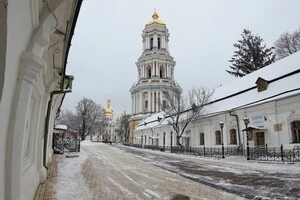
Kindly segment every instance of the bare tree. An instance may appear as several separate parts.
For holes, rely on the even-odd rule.
[[[300,27],[299,29],[292,33],[288,33],[288,32],[281,34],[281,35],[274,45],[275,47],[275,52],[277,59],[281,59],[290,55],[300,50]]]
[[[103,107],[101,105],[97,104],[92,100],[85,98],[83,98],[83,99],[79,101],[77,106],[76,109],[76,114],[80,120],[80,124],[82,125],[81,133],[81,137],[83,141],[87,135],[93,133],[93,131],[101,126],[101,121],[103,121],[104,117]]]
[[[185,97],[179,94],[174,95],[171,93],[166,93],[165,96],[168,106],[164,109],[163,109],[166,114],[165,117],[173,128],[176,134],[177,144],[181,146],[180,139],[184,133],[186,128],[190,122],[200,118],[205,112],[204,108],[206,104],[210,101],[213,92],[206,88],[201,87],[196,89],[195,86],[192,90],[188,91],[188,95]]]
[[[125,113],[121,116],[120,120],[120,124],[119,131],[123,138],[124,135],[123,141],[125,142],[128,142],[129,140],[129,118],[132,116],[128,114],[125,114]]]
[[[58,124],[62,124],[67,125],[68,129],[77,130],[80,132],[81,138],[83,141],[88,134],[93,134],[94,132],[98,132],[102,129],[105,124],[105,120],[103,107],[101,105],[97,104],[92,100],[85,98],[84,98],[78,102],[75,113],[69,110],[62,110],[59,116],[56,120],[57,125]]]
[[[66,109],[67,110],[61,110],[59,117],[56,120],[56,124],[58,124],[67,125],[68,129],[77,130],[79,131],[79,127],[80,121],[79,117],[71,111]]]

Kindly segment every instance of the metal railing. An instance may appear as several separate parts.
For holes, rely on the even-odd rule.
[[[223,155],[222,152],[222,148],[202,147],[194,147],[174,146],[165,146],[153,145],[149,145],[133,144],[129,144],[125,143],[122,145],[129,146],[140,148],[154,150],[180,154],[186,154],[198,156],[209,157],[220,157],[220,159]],[[244,150],[239,147],[225,147],[224,150],[224,156],[239,156],[243,155],[243,151]]]
[[[249,160],[267,161],[282,162],[300,162],[300,146],[296,146],[292,149],[284,149],[283,145],[282,145],[279,147],[269,147],[266,145],[262,147],[249,147],[248,161]]]
[[[292,149],[284,149],[283,144],[279,147],[269,147],[266,145],[262,147],[249,147],[245,150],[238,147],[224,147],[224,156],[243,156],[246,151],[247,160],[265,161],[274,162],[300,162],[300,146],[296,146]],[[212,157],[221,158],[222,156],[222,148],[204,147],[195,147],[173,146],[168,146],[150,145],[132,144],[124,143],[125,146],[130,146],[134,147],[139,148],[154,150],[180,154],[186,154],[198,156],[208,157]]]

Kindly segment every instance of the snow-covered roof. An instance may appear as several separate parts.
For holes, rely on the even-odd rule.
[[[300,95],[300,51],[289,56],[270,65],[228,83],[217,88],[216,89],[213,95],[211,104],[205,106],[206,114],[208,115],[212,115],[230,110],[251,106],[275,100],[294,95]],[[164,119],[164,111],[159,113],[156,113],[144,119],[135,130],[141,130],[169,124],[168,123],[169,118]],[[266,90],[258,92],[256,85],[257,78],[261,78],[269,82]],[[145,122],[155,121],[159,117],[163,118],[159,123],[158,121],[143,125]],[[291,73],[298,70],[298,72],[291,74]]]
[[[144,114],[136,114],[138,115],[134,115],[129,118],[129,121],[138,121],[146,118],[148,116]]]
[[[55,125],[54,129],[65,130],[67,130],[67,125]]]
[[[217,88],[216,89],[212,97],[213,101],[217,100],[218,101],[207,106],[208,114],[211,113],[220,112],[238,108],[243,107],[274,100],[293,95],[300,93],[300,72],[284,77],[284,76],[296,71],[300,69],[300,52],[297,53],[276,62],[270,65],[251,73],[243,77],[237,79]],[[267,81],[270,81],[266,90],[258,92],[256,86],[256,82],[258,78],[262,78]],[[223,98],[223,100],[219,100]]]
[[[159,126],[167,125],[168,123],[168,119],[164,119],[165,112],[161,111],[163,112],[155,113],[153,114],[141,121],[137,127],[136,127],[135,131],[151,128]],[[162,119],[161,120],[160,122],[157,121],[158,117]],[[152,123],[149,123],[150,122]]]
[[[300,69],[300,51],[289,56],[274,63],[251,73],[243,77],[239,78],[237,78],[234,80],[215,89],[214,98],[217,99],[225,97],[246,89],[249,88],[256,86],[255,81],[260,77],[268,81],[279,77],[285,74],[287,74],[299,69]]]

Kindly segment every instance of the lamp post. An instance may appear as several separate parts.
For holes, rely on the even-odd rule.
[[[78,151],[79,152],[80,152],[80,148],[81,136],[82,128],[81,130],[82,126],[83,125],[79,125],[79,138],[77,139]]]
[[[246,127],[246,132],[247,146],[247,160],[249,160],[249,149],[248,134],[248,129],[247,131],[248,125],[250,121],[248,117],[244,117],[243,121],[244,119],[244,123]]]
[[[225,158],[224,153],[224,147],[223,136],[223,132],[224,122],[221,121],[219,124],[221,129],[221,137],[222,151],[222,158]]]
[[[173,139],[173,135],[172,137],[173,132],[171,130],[170,133],[170,150],[172,154],[172,149]]]

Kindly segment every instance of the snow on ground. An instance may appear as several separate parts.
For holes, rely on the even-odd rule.
[[[58,159],[58,167],[57,165],[58,170],[56,178],[56,183],[53,188],[55,192],[55,199],[73,200],[76,199],[90,199],[89,193],[87,192],[88,190],[81,175],[81,166],[87,158],[87,156],[85,152],[81,152],[79,157],[72,157],[68,158],[64,157],[67,155],[61,155]]]
[[[81,145],[80,157],[68,158],[62,156],[58,166],[58,176],[54,189],[56,199],[80,199],[84,200],[95,199],[108,200],[112,199],[129,200],[146,200],[150,199],[169,200],[177,194],[187,195],[192,199],[243,199],[243,198],[206,186],[150,164],[133,155],[111,145],[107,145],[100,143],[93,143],[85,140]]]

